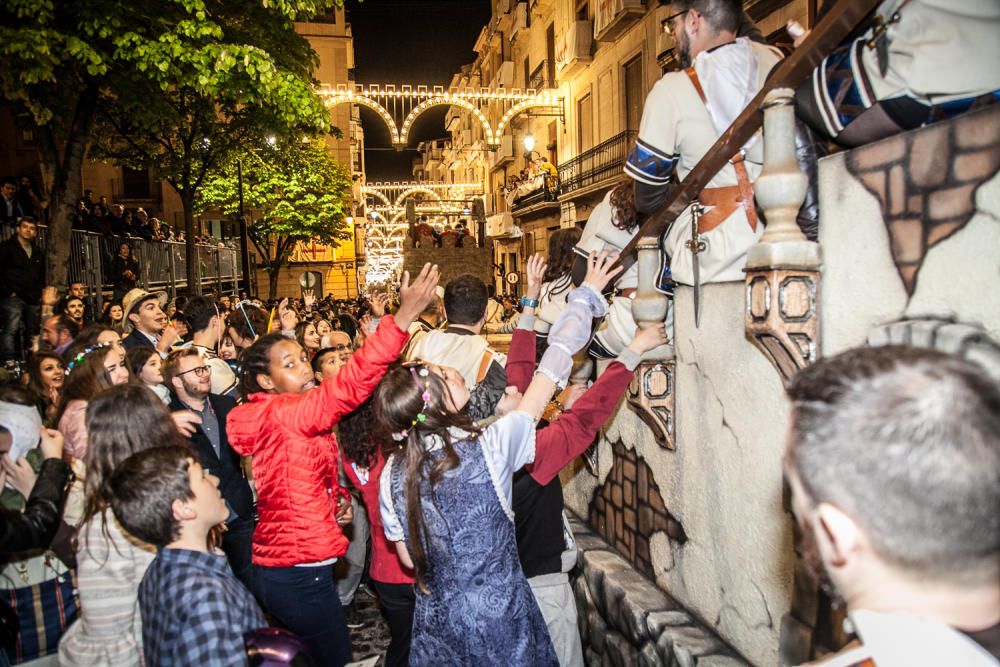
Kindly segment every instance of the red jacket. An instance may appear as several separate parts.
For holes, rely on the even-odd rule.
[[[331,430],[341,418],[355,409],[370,396],[390,365],[397,359],[409,336],[397,326],[391,316],[384,316],[374,336],[370,336],[335,377],[321,383],[318,388],[301,394],[254,394],[230,412],[226,427],[230,444],[240,455],[253,457],[252,470],[258,497],[258,521],[253,540],[253,563],[268,567],[284,567],[318,562],[345,555],[348,543],[335,519],[337,497],[346,493],[338,484],[339,449]]]

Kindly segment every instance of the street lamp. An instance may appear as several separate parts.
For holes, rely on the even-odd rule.
[[[534,150],[536,142],[535,138],[533,134],[529,132],[528,134],[524,135],[522,140],[524,148],[526,153],[530,154]]]

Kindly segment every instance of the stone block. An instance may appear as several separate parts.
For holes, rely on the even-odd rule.
[[[574,579],[572,584],[578,612],[578,627],[583,644],[587,642],[589,633],[589,626],[587,622],[588,614],[592,609],[596,614],[596,609],[584,577],[579,576]]]
[[[606,641],[608,633],[607,625],[597,610],[592,608],[586,613],[586,621],[589,627],[588,638],[588,645],[597,653],[603,655],[605,651]]]
[[[607,573],[622,570],[629,566],[620,556],[608,551],[593,551],[584,553],[583,562],[583,574],[597,610],[603,616],[607,616],[608,611],[604,591],[603,582]]]
[[[628,639],[618,632],[612,630],[607,633],[607,638],[605,644],[605,655],[614,667],[634,667],[638,660],[638,653],[636,649]]]
[[[698,667],[749,667],[749,663],[734,657],[726,655],[711,655],[699,659],[697,662]]]
[[[657,650],[655,642],[647,641],[642,647],[638,653],[638,667],[665,667]]]
[[[584,662],[587,667],[601,667],[602,663],[602,657],[591,648],[588,645],[584,650]]]
[[[680,610],[673,610],[669,611],[658,611],[650,612],[647,617],[647,625],[649,636],[655,639],[665,632],[669,632],[672,628],[694,625],[695,621],[687,612]]]
[[[669,610],[675,607],[674,603],[653,583],[632,568],[606,573],[603,582],[603,593],[607,610],[605,617],[609,625],[623,632],[634,644],[639,645],[648,639],[647,617],[650,612]]]
[[[672,628],[668,633],[673,643],[674,663],[680,667],[695,667],[703,657],[718,654],[728,654],[728,651],[721,641],[704,629],[696,626]]]
[[[656,640],[656,651],[663,665],[673,665],[673,644],[672,639],[669,633],[662,633]]]

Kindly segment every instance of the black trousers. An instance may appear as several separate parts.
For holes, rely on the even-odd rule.
[[[409,658],[415,599],[414,584],[396,584],[386,583],[370,580],[380,599],[382,610],[390,630],[391,639],[386,656],[386,667],[406,667],[409,663]]]

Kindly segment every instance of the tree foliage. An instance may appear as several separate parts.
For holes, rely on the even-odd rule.
[[[278,272],[286,263],[296,243],[313,241],[328,244],[351,238],[346,219],[350,211],[352,182],[349,170],[331,157],[324,139],[318,138],[309,140],[290,139],[265,142],[255,150],[242,152],[243,170],[242,187],[245,208],[260,211],[248,229],[251,241],[266,265],[270,280],[270,297],[275,298]],[[235,159],[210,172],[199,192],[195,208],[200,212],[216,209],[228,215],[239,213],[240,184],[238,176],[239,168]]]
[[[187,224],[194,224],[189,205],[206,172],[242,144],[264,133],[290,134],[326,129],[329,118],[321,100],[313,93],[311,71],[316,59],[307,42],[293,31],[293,20],[304,20],[343,0],[7,0],[0,11],[0,94],[36,123],[54,206],[50,237],[54,242],[48,265],[57,282],[65,283],[70,223],[84,158],[94,136],[100,137],[100,153],[125,165],[154,167],[176,188],[185,204]]]

